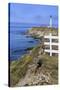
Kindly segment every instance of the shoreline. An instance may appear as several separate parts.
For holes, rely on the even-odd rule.
[[[43,86],[45,82],[46,85],[50,84],[48,85],[53,84],[58,84],[58,74],[57,76],[58,72],[57,74],[58,70],[58,57],[52,56],[50,57],[48,54],[44,53],[43,44],[43,36],[41,40],[42,43],[30,50],[29,48],[29,53],[22,56],[19,60],[11,62],[10,67],[10,78],[11,76],[10,81],[12,83],[10,83],[12,87],[15,86],[25,86],[27,83],[28,86],[33,85],[37,85],[35,84],[39,85],[43,84]],[[26,74],[27,76],[30,72],[30,75],[32,79],[33,81],[33,79],[36,75],[37,73],[37,75],[36,79],[38,76],[38,72],[40,76],[41,74],[40,73],[42,73],[41,79],[44,73],[45,76],[45,78],[49,78],[49,79],[46,83],[46,79],[45,81],[41,80],[36,81],[38,80],[36,80],[31,83],[31,79],[29,82],[28,78],[30,77],[27,77],[27,81],[28,82],[24,82],[25,79],[23,78],[26,78]],[[41,63],[42,61],[42,66],[39,66],[39,68],[37,68],[38,63]],[[52,74],[53,75],[50,75],[50,71]],[[22,84],[22,80],[24,83],[25,84]],[[47,74],[48,72],[48,76],[46,75],[45,74]],[[31,70],[32,68],[32,72]],[[41,69],[41,72],[40,71]]]

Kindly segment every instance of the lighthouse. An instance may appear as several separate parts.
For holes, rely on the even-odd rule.
[[[52,16],[50,16],[50,25],[49,25],[51,29],[52,25]]]

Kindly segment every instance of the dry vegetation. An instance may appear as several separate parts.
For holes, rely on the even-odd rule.
[[[23,85],[21,86],[29,85],[27,86],[32,85],[40,85],[49,84],[47,85],[52,84],[50,85],[54,84],[58,84],[58,57],[56,56],[50,56],[46,54],[43,53],[42,46],[40,45],[38,46],[31,49],[33,50],[30,50],[30,53],[25,55],[21,58],[20,59],[15,61],[11,61],[10,66],[10,86],[15,86],[20,82],[22,82],[20,80],[24,81],[24,80],[28,74],[29,72],[30,74],[30,77],[28,77],[27,78],[26,81],[28,81],[29,78],[31,79],[29,83],[26,83],[25,81],[25,85]],[[41,37],[40,38],[40,40],[42,36],[42,39],[45,34],[49,34],[51,32],[51,28],[42,27],[44,28],[40,27],[37,27],[39,28],[35,27],[33,28],[30,30],[29,30],[28,34],[29,34],[35,38]],[[39,76],[43,77],[41,76],[41,72],[44,77],[44,74],[46,78],[47,76],[46,77],[47,72],[50,76],[47,77],[49,77],[49,81],[47,82],[42,79],[43,80],[39,80]],[[57,35],[58,33],[56,29],[54,28],[52,28],[52,34]],[[27,71],[31,70],[30,71],[32,70],[33,72],[30,73],[30,72]],[[36,77],[35,79],[35,81],[33,81],[34,77]],[[38,78],[38,82],[36,79],[37,78]],[[39,63],[40,66],[38,66]],[[28,67],[31,66],[31,68]],[[32,84],[31,82],[32,80]],[[43,65],[40,65],[41,64]]]
[[[42,71],[43,71],[44,74],[46,74],[46,72],[50,73],[51,77],[52,78],[50,78],[52,82],[49,84],[57,84],[58,82],[58,58],[54,56],[50,57],[49,55],[40,55],[40,58],[38,58],[39,54],[38,53],[40,49],[40,47],[36,47],[32,49],[34,50],[31,51],[31,54],[27,54],[23,56],[20,60],[14,61],[11,62],[10,69],[10,84],[11,86],[15,86],[20,80],[21,79],[23,79],[26,75],[29,68],[28,69],[29,65],[33,64],[31,65],[35,64],[35,68],[36,66],[35,70],[33,71],[33,67],[32,70],[34,74],[35,74],[36,67],[37,69],[37,73],[38,71],[39,73],[40,71],[37,67],[37,66],[38,64],[37,63],[42,61],[42,66],[38,68],[41,68],[41,72]],[[42,83],[38,84],[36,85],[42,85],[40,84]],[[38,78],[38,73],[37,74],[36,72],[37,76]],[[32,83],[31,85],[33,85]],[[31,74],[32,76],[32,73]],[[29,86],[29,83],[28,84]]]

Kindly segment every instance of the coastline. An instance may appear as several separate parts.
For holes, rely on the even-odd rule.
[[[24,81],[22,78],[24,78],[28,74],[28,70],[30,70],[31,68],[28,67],[32,64],[33,65],[35,64],[35,66],[32,67],[32,71],[33,71],[34,75],[35,76],[35,74],[37,74],[38,75],[38,69],[37,66],[38,64],[37,63],[39,62],[40,59],[40,62],[41,62],[41,59],[43,61],[42,63],[43,63],[43,67],[42,66],[38,68],[42,70],[43,68],[46,68],[46,73],[48,73],[50,75],[49,71],[48,71],[48,68],[50,68],[49,70],[55,70],[56,69],[56,72],[58,71],[58,64],[56,65],[56,63],[58,63],[58,60],[57,59],[58,59],[58,57],[55,57],[53,56],[51,57],[49,55],[47,55],[44,53],[44,49],[43,49],[43,36],[46,34],[50,33],[51,31],[48,31],[47,33],[45,33],[45,29],[42,31],[41,29],[40,31],[38,30],[39,32],[37,32],[37,29],[35,31],[33,29],[35,29],[35,28],[32,28],[31,30],[29,30],[28,34],[31,35],[33,38],[41,39],[41,41],[42,43],[37,46],[31,49],[31,50],[29,49],[29,53],[22,56],[19,60],[13,61],[10,63],[10,77],[12,78],[10,79],[10,84],[11,84],[11,86],[15,86],[16,85],[16,86],[19,86],[19,85],[21,86],[24,86],[27,83],[29,87],[30,85],[36,85],[36,83],[37,83],[37,85],[44,84],[45,83],[45,84],[58,84],[58,79],[55,79],[58,78],[58,76],[57,73],[56,73],[56,78],[52,78],[52,76],[49,77],[49,76],[48,77],[51,79],[51,78],[54,79],[52,81],[50,80],[50,81],[48,81],[45,83],[45,81],[43,81],[43,83],[41,81],[39,81],[40,83],[38,84],[38,82],[35,83],[35,84],[33,84],[35,81],[34,81],[31,83],[31,81],[29,83],[27,83],[28,81],[22,85],[19,84],[20,83],[20,80],[23,80]],[[56,35],[57,34],[57,31],[54,31],[53,29],[52,33]],[[42,74],[45,72],[45,69],[43,70],[43,72],[41,71]],[[56,63],[54,64],[54,59],[56,59]],[[35,71],[37,67],[37,73],[35,73]],[[53,62],[51,63],[50,59],[52,59]],[[52,66],[53,69],[51,69],[50,65]],[[51,65],[54,64],[55,66]],[[46,67],[46,64],[47,64],[47,67]],[[55,66],[57,67],[57,68],[55,68]],[[28,77],[27,77],[27,80],[28,80]],[[38,34],[40,34],[38,35]],[[45,61],[45,60],[47,60]],[[55,71],[54,72],[55,73]],[[53,74],[53,75],[55,75]],[[46,75],[45,76],[46,77]],[[31,77],[31,78],[33,78]],[[55,32],[55,33],[54,33]],[[49,61],[49,62],[48,61]],[[45,65],[45,66],[44,65]],[[34,71],[33,70],[34,70]],[[31,74],[32,74],[32,73]],[[41,74],[40,74],[41,75]],[[14,77],[13,77],[14,76]],[[51,78],[50,78],[51,77]],[[55,80],[55,81],[54,81]],[[56,80],[57,80],[57,81]],[[52,81],[53,81],[53,82]],[[18,83],[19,82],[19,83]],[[18,83],[18,84],[17,84]]]

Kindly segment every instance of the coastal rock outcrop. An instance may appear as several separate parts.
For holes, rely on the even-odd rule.
[[[11,76],[10,81],[11,86],[25,86],[40,85],[49,85],[58,84],[58,57],[56,56],[49,56],[49,55],[44,53],[43,38],[43,36],[48,34],[50,33],[51,31],[54,36],[55,35],[58,35],[58,33],[56,29],[54,28],[53,27],[52,31],[51,30],[51,28],[47,28],[43,27],[43,28],[40,27],[36,28],[37,27],[33,28],[27,32],[27,33],[35,38],[39,38],[40,39],[42,43],[40,44],[36,47],[35,46],[32,50],[28,49],[30,50],[29,53],[23,56],[19,60],[13,61],[10,63],[10,78]]]
[[[27,33],[32,36],[32,37],[37,38],[41,37],[45,35],[49,35],[49,33],[52,33],[52,35],[58,35],[58,31],[57,28],[53,28],[43,27],[33,27],[32,29],[28,30],[28,32]]]

